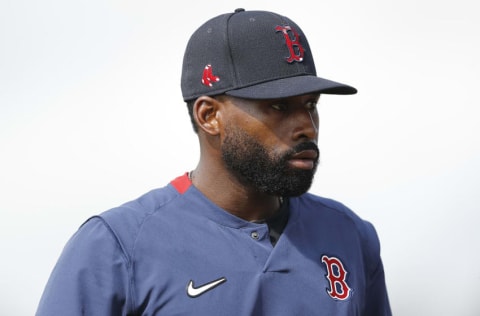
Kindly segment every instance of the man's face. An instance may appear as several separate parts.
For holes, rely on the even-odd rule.
[[[226,166],[242,184],[256,189],[261,192],[271,195],[282,196],[297,196],[306,192],[311,186],[318,162],[319,152],[316,142],[317,138],[318,115],[316,111],[316,103],[319,95],[306,96],[279,100],[260,101],[247,101],[234,99],[235,106],[240,109],[232,122],[225,127],[225,136],[222,146],[222,157]],[[247,111],[241,107],[248,106]]]

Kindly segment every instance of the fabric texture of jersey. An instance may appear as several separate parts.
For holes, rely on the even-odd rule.
[[[274,248],[270,240],[267,224],[252,223],[231,215],[211,202],[183,175],[163,188],[154,190],[135,200],[91,218],[85,222],[67,243],[52,273],[39,304],[36,316],[67,315],[274,315],[291,315],[386,316],[391,315],[385,283],[378,238],[373,226],[360,218],[342,204],[307,193],[299,197],[289,199],[290,207],[289,221]]]

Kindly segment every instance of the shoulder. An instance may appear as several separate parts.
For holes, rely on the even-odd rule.
[[[297,209],[302,219],[310,222],[314,225],[321,222],[323,225],[334,226],[336,230],[341,230],[356,234],[364,252],[367,257],[375,261],[379,260],[380,256],[380,242],[374,225],[361,217],[347,206],[340,202],[335,200],[308,193],[299,197],[291,199],[292,207]]]
[[[302,212],[306,212],[311,216],[325,216],[332,217],[338,219],[342,219],[345,221],[351,222],[357,225],[363,226],[365,222],[362,218],[348,207],[342,203],[338,201],[331,199],[308,193],[307,193],[295,198],[291,199],[293,203],[297,207],[302,209]]]
[[[134,226],[141,224],[146,218],[159,211],[181,195],[169,184],[165,187],[152,190],[135,199],[101,213],[97,216],[105,220],[110,225],[117,225],[121,223],[127,222]]]
[[[152,217],[170,210],[177,200],[181,198],[182,194],[177,191],[170,183],[164,187],[152,190],[135,199],[118,206],[105,211],[86,220],[81,226],[77,234],[91,235],[96,234],[105,236],[109,236],[108,239],[113,239],[117,245],[121,248],[126,256],[129,257],[135,245],[136,238],[141,232],[144,226]]]

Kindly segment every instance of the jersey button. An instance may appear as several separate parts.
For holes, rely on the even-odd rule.
[[[251,238],[254,238],[252,239],[258,240],[259,238],[259,233],[257,231],[253,231],[252,233],[251,231]]]

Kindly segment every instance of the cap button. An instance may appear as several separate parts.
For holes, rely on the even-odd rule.
[[[240,12],[244,12],[246,10],[243,8],[237,8],[237,10],[236,8],[234,12],[236,13]]]

